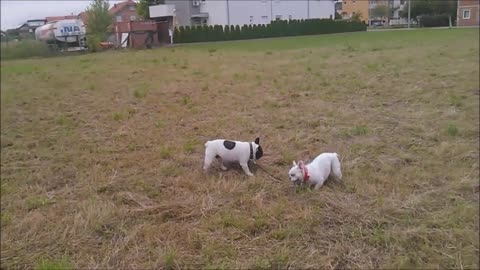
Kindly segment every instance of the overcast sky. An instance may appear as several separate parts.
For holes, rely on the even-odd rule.
[[[11,0],[0,0],[1,8],[1,29],[4,30],[16,27],[30,19],[43,19],[48,16],[61,16],[73,14],[76,15],[85,10],[90,4],[91,0],[69,0],[43,1],[39,0],[35,1]],[[121,1],[110,1],[110,5]]]

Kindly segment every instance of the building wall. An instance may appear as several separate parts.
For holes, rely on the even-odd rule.
[[[282,20],[295,19],[322,18],[334,18],[334,1],[328,0],[251,0],[247,1],[231,0],[206,0],[200,4],[200,12],[209,14],[208,25],[226,25],[263,24],[267,24],[278,18]],[[177,17],[179,15],[177,8]]]
[[[369,1],[365,0],[343,0],[342,7],[342,13],[341,15],[345,18],[343,19],[348,19],[352,17],[355,14],[361,13],[361,17],[360,17],[362,21],[367,22],[369,17]]]
[[[171,5],[175,5],[176,23],[176,24],[186,26],[184,25],[188,25],[192,24],[190,19],[192,14],[192,5],[191,0],[165,0],[165,4]]]
[[[458,20],[457,21],[457,26],[480,26],[479,15],[480,17],[479,4],[478,0],[460,0],[459,5],[457,11]],[[464,19],[463,16],[465,10],[469,10],[470,12],[470,18],[468,19]]]
[[[133,6],[128,6],[124,8],[120,11],[115,14],[114,17],[114,21],[117,22],[125,22],[134,21],[139,19],[139,17],[136,11],[135,6],[131,5]],[[118,21],[118,16],[122,17],[121,18],[121,21]],[[132,20],[131,16],[132,18],[133,15],[135,18],[136,19]],[[132,11],[130,7],[134,7]]]

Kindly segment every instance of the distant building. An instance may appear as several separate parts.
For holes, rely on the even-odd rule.
[[[175,24],[180,26],[201,25],[238,25],[269,24],[273,21],[280,20],[334,18],[335,12],[335,0],[188,0],[184,1],[172,0],[165,0],[165,5],[150,6],[150,17],[153,19],[163,18],[168,21],[170,17],[175,17]]]
[[[343,0],[342,2],[340,15],[342,16],[342,19],[350,19],[355,15],[361,14],[360,15],[360,20],[364,22],[368,22],[369,16],[369,1],[365,0]]]
[[[43,19],[34,19],[30,20],[26,20],[28,21],[24,23],[23,24],[16,28],[16,31],[20,37],[33,37],[34,33],[36,28],[45,24],[47,22]]]
[[[46,17],[45,20],[47,23],[49,22],[61,20],[70,19],[77,19],[79,18],[78,15],[68,15],[66,16],[54,16]]]
[[[457,15],[457,26],[478,26],[480,25],[479,20],[479,6],[480,4],[478,0],[458,0]]]

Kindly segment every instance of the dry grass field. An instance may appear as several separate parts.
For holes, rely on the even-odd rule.
[[[478,28],[357,33],[190,45],[142,51],[113,52],[43,59],[5,61],[1,62],[1,264],[2,268],[163,268],[294,268],[328,269],[415,268],[479,268],[479,37]],[[249,178],[237,167],[223,173],[216,163],[207,175],[202,170],[205,140],[216,138],[252,140],[260,135],[265,155],[258,163],[285,181],[275,181],[260,169],[253,169],[255,177]],[[292,188],[287,176],[293,159],[308,160],[325,151],[335,151],[342,157],[343,182],[330,181],[318,191]]]

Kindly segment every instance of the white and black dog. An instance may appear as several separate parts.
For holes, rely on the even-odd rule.
[[[289,177],[291,181],[295,184],[303,184],[301,183],[313,184],[315,185],[315,189],[319,189],[324,183],[329,176],[329,175],[333,174],[334,177],[339,180],[342,178],[341,167],[339,157],[337,153],[323,153],[318,156],[309,164],[305,165],[303,161],[299,161],[298,165],[294,160],[293,165],[289,172]]]
[[[226,164],[231,163],[239,163],[245,173],[249,176],[253,176],[249,169],[248,164],[249,159],[254,162],[259,159],[263,156],[263,151],[260,145],[260,139],[256,138],[254,142],[249,142],[233,141],[221,139],[211,141],[207,141],[205,145],[206,148],[205,153],[204,170],[207,171],[214,159],[218,157],[221,158],[221,170],[227,170]]]

